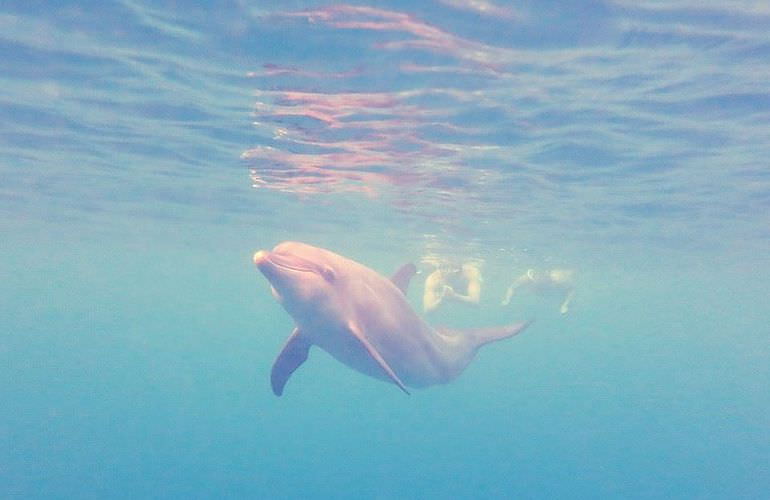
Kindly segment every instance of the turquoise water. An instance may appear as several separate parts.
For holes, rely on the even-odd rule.
[[[448,0],[420,3],[216,2],[207,8],[193,2],[4,2],[0,8],[0,480],[0,496],[7,498],[314,498],[765,498],[770,490],[770,326],[770,173],[770,10],[757,2],[602,2],[465,2]],[[326,247],[387,274],[410,260],[421,270],[407,297],[418,310],[430,261],[472,259],[482,262],[483,294],[478,308],[447,307],[430,321],[468,325],[490,325],[537,318],[519,337],[485,347],[456,382],[403,394],[395,387],[352,371],[318,349],[294,375],[280,399],[270,392],[269,370],[293,324],[250,261],[252,253],[290,238]],[[575,268],[575,298],[567,315],[558,314],[559,297],[521,293],[508,308],[498,304],[508,284],[529,268]]]

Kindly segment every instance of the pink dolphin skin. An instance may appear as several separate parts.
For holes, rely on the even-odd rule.
[[[368,267],[327,250],[298,242],[283,242],[270,251],[263,250],[254,253],[253,262],[270,282],[273,294],[295,321],[296,326],[273,365],[271,379],[273,392],[280,396],[289,377],[307,358],[310,347],[316,345],[341,362],[362,373],[396,385],[409,395],[407,387],[418,388],[450,382],[466,368],[480,346],[518,334],[530,323],[524,322],[498,327],[457,330],[430,327],[411,308],[405,296],[409,281],[416,271],[414,264],[406,264],[389,280]]]

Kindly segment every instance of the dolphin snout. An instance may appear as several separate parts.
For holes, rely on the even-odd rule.
[[[265,250],[261,250],[256,252],[255,252],[253,256],[253,261],[255,265],[259,267],[259,266],[267,260],[269,253],[269,252]]]

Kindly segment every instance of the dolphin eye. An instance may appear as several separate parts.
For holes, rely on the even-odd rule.
[[[335,281],[336,277],[336,275],[334,271],[331,267],[326,266],[321,269],[321,274],[326,281],[331,283]]]

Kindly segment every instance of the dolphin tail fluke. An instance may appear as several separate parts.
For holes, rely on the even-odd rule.
[[[291,375],[308,357],[309,349],[311,345],[301,334],[299,329],[295,328],[274,363],[271,374],[271,384],[273,392],[277,396],[281,396],[285,385]]]
[[[532,320],[522,322],[496,327],[487,327],[459,330],[457,334],[462,335],[466,338],[470,339],[472,344],[475,344],[475,347],[478,348],[488,343],[500,340],[514,336],[520,333],[532,323]]]

